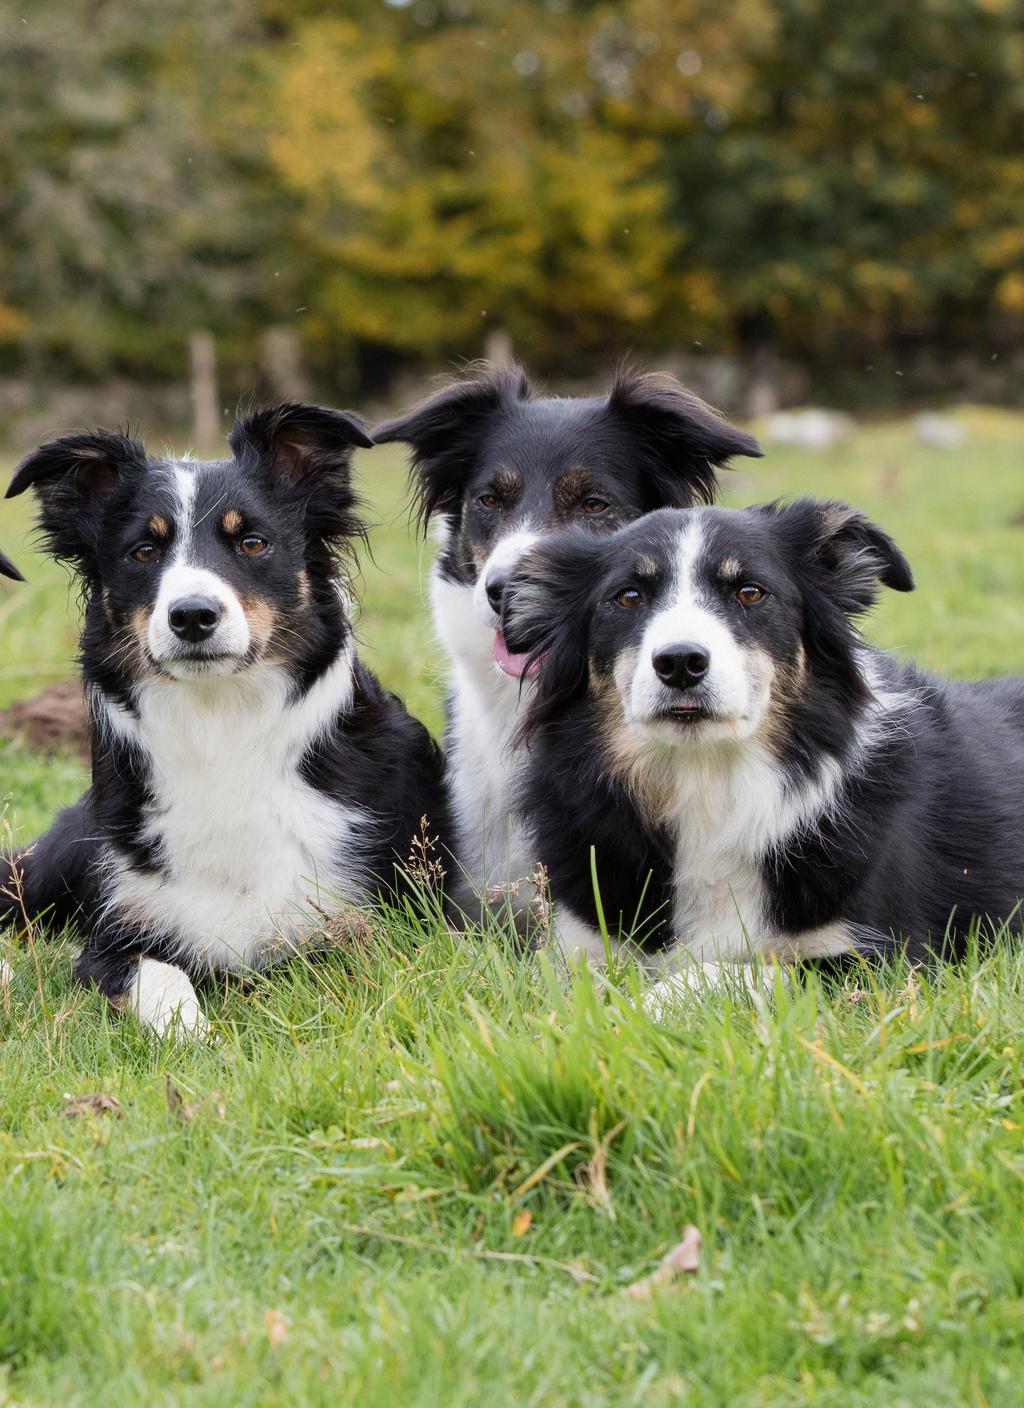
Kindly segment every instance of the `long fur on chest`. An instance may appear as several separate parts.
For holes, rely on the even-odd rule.
[[[352,698],[352,659],[346,651],[305,696],[295,700],[285,673],[268,668],[235,679],[194,685],[156,681],[140,688],[135,716],[101,698],[95,701],[100,724],[113,746],[129,746],[145,776],[145,796],[139,799],[132,848],[111,841],[104,858],[106,907],[143,931],[158,933],[199,966],[234,968],[258,964],[278,945],[298,936],[316,920],[314,908],[365,895],[364,853],[371,838],[372,823],[364,811],[320,792],[303,776],[302,763],[307,750],[345,711]],[[151,857],[151,864],[139,864],[139,851]]]

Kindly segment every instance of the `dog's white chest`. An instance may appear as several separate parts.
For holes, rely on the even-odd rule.
[[[364,891],[360,842],[371,822],[365,813],[325,797],[302,778],[298,764],[319,721],[315,700],[290,707],[283,689],[274,683],[261,691],[241,685],[234,696],[221,685],[206,696],[174,686],[156,688],[143,698],[137,738],[148,759],[153,796],[145,812],[145,835],[156,844],[160,869],[142,873],[115,856],[114,905],[176,943],[193,960],[217,969],[257,966],[299,939],[317,920],[314,907],[334,908],[340,900],[358,900]]]
[[[537,860],[531,832],[512,815],[515,787],[521,765],[510,740],[520,717],[520,683],[500,673],[493,660],[493,633],[474,616],[471,590],[443,580],[435,574],[432,583],[432,597],[437,630],[452,661],[448,780],[458,856],[464,879],[477,891],[525,879],[533,873]]]

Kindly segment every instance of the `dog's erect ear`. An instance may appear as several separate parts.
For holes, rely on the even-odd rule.
[[[354,448],[373,445],[360,419],[348,413],[301,403],[285,403],[253,412],[235,422],[228,440],[239,466],[267,478],[282,502],[289,504],[301,521],[309,553],[307,568],[325,585],[334,579],[337,556],[350,551],[353,540],[365,536],[365,527],[357,512],[357,499],[351,484],[351,459]]]
[[[372,443],[360,418],[350,413],[299,403],[284,403],[256,411],[237,420],[229,435],[229,444],[237,459],[242,462],[255,458],[274,469],[283,479],[292,484],[307,483],[324,474],[347,476],[352,452],[355,447],[370,448]]]
[[[625,370],[618,375],[608,396],[607,414],[628,425],[637,440],[651,491],[650,508],[680,506],[713,501],[717,487],[716,469],[724,465],[734,454],[760,458],[763,453],[754,437],[728,423],[705,402],[668,377]]]
[[[808,565],[847,615],[858,615],[868,610],[877,599],[879,584],[901,592],[914,590],[912,571],[906,558],[889,535],[869,520],[863,512],[841,501],[817,501],[806,499],[772,510],[798,557]]]
[[[39,525],[52,555],[87,573],[98,549],[99,522],[105,502],[129,479],[146,471],[147,455],[141,442],[115,432],[101,430],[94,433],[70,436],[48,443],[27,455],[18,465],[5,495],[11,499],[33,486],[40,505]]]
[[[24,577],[11,560],[1,549],[0,552],[0,574],[17,581],[25,581]]]
[[[552,718],[586,690],[588,678],[589,627],[595,578],[607,550],[606,540],[581,530],[574,530],[536,544],[518,562],[509,579],[503,599],[502,629],[508,649],[515,653],[527,653],[538,667],[532,698],[518,733],[525,738],[539,725]]]
[[[531,398],[532,392],[524,371],[520,367],[495,368],[484,365],[474,369],[473,373],[433,394],[406,414],[379,425],[372,434],[376,444],[403,442],[412,446],[413,479],[419,519],[424,526],[434,514],[454,515],[459,511],[462,490],[477,461],[480,445],[493,419],[503,408]]]

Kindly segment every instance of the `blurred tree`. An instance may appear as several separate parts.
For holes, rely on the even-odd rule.
[[[189,331],[208,326],[237,385],[252,381],[260,331],[271,324],[300,335],[313,376],[338,389],[358,375],[371,382],[395,364],[474,355],[499,328],[525,357],[565,375],[622,351],[704,344],[780,347],[801,358],[857,357],[882,344],[917,336],[1010,342],[1024,330],[1024,0],[920,0],[908,7],[872,0],[841,8],[825,0],[228,0],[213,8],[180,0],[0,0],[7,61],[0,111],[0,363],[97,376],[124,367],[156,376],[183,373]]]
[[[228,141],[217,141],[218,99],[234,42],[255,36],[246,0],[223,0],[217,7],[197,7],[184,0],[140,0],[129,6],[113,0],[45,0],[34,4],[2,0],[6,68],[0,98],[0,338],[35,370],[95,375],[126,367],[144,373],[183,374],[189,329],[206,325],[237,341],[264,322],[278,292],[265,277],[262,238],[269,221],[267,198]]]

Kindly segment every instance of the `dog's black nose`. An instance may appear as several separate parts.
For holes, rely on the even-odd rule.
[[[485,584],[485,591],[489,604],[496,615],[501,616],[503,597],[508,583],[508,577],[500,574],[491,574]]]
[[[202,597],[187,597],[174,602],[168,610],[168,620],[171,630],[180,640],[191,643],[197,643],[208,639],[216,628],[221,618],[221,607],[214,599]]]
[[[692,688],[699,684],[710,668],[710,655],[706,649],[693,643],[680,643],[655,652],[652,657],[652,665],[657,676],[665,685],[680,689]]]

